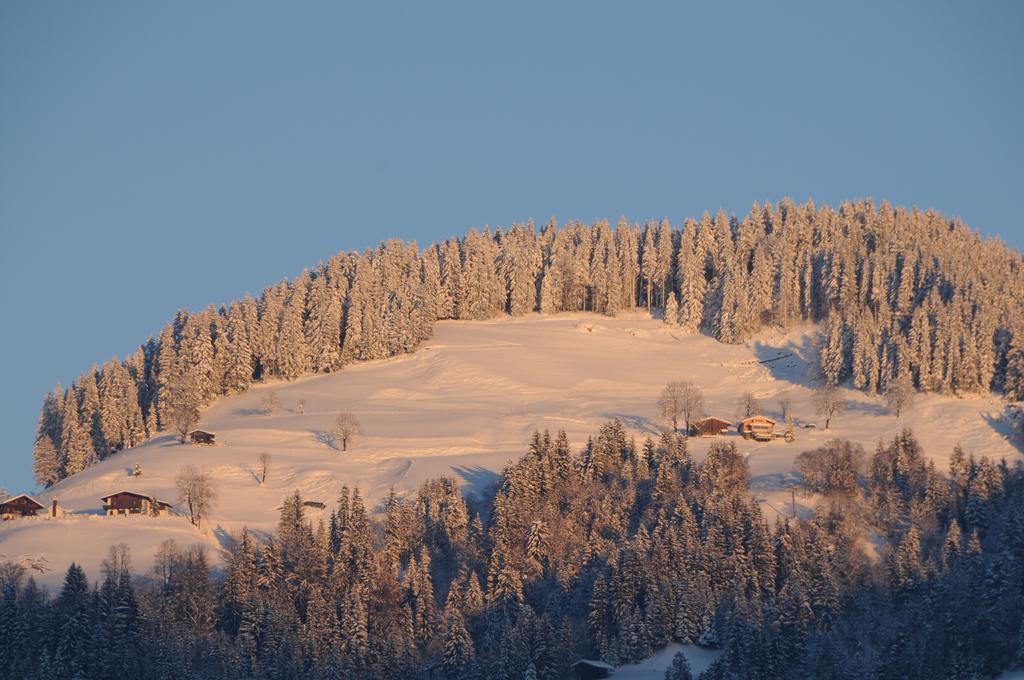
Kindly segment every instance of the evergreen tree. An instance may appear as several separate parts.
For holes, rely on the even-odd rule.
[[[664,322],[670,326],[676,326],[679,322],[679,308],[674,291],[669,293],[665,304],[664,317]]]
[[[692,675],[689,664],[683,652],[678,652],[673,658],[671,665],[665,674],[665,680],[692,680]]]
[[[34,458],[33,468],[36,484],[48,488],[60,480],[60,468],[56,448],[48,435],[42,433],[36,441],[33,452]]]
[[[473,641],[467,630],[462,616],[457,608],[445,614],[443,665],[445,671],[449,677],[458,677],[475,658],[475,650]]]

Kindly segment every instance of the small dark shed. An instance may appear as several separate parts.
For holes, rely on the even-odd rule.
[[[216,433],[200,430],[195,430],[190,433],[190,439],[193,444],[210,445],[215,445],[215,441]]]
[[[21,494],[3,501],[0,505],[0,519],[7,520],[23,517],[35,516],[40,510],[45,509],[43,505],[27,494]]]
[[[732,424],[731,422],[714,416],[708,416],[694,423],[691,427],[691,436],[718,436],[724,434]]]
[[[598,660],[582,659],[571,665],[575,677],[579,680],[594,680],[608,677],[614,670],[614,666]]]

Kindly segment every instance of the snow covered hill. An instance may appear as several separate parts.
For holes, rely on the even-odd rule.
[[[327,510],[309,510],[314,521],[327,516],[342,484],[357,485],[372,508],[393,488],[400,494],[413,492],[426,479],[449,474],[474,491],[496,479],[505,463],[522,455],[533,429],[565,430],[577,449],[606,420],[618,417],[637,438],[658,435],[655,402],[666,381],[691,379],[703,388],[707,413],[735,420],[736,401],[743,392],[753,391],[769,416],[778,416],[778,397],[788,395],[798,423],[818,423],[818,429],[798,429],[796,442],[756,443],[728,435],[748,457],[753,475],[752,490],[768,508],[767,515],[789,511],[794,455],[836,436],[856,440],[870,453],[879,439],[890,438],[906,425],[912,427],[930,456],[943,468],[955,443],[978,455],[1016,460],[1022,455],[999,424],[1000,399],[989,397],[959,399],[919,394],[914,410],[897,421],[877,398],[849,389],[850,410],[824,431],[811,405],[805,370],[813,355],[814,328],[764,333],[742,346],[724,345],[706,336],[687,336],[643,314],[618,318],[577,314],[550,317],[531,316],[482,322],[439,322],[433,339],[414,355],[349,367],[340,373],[264,385],[217,403],[204,413],[200,427],[218,433],[216,447],[181,445],[169,434],[113,456],[37,496],[46,506],[54,496],[73,515],[61,520],[25,519],[0,524],[0,555],[45,564],[50,570],[35,575],[43,584],[58,584],[69,561],[78,561],[94,579],[109,545],[128,543],[137,572],[146,570],[159,543],[170,538],[182,545],[205,541],[216,555],[244,525],[261,532],[273,529],[283,497],[297,488],[305,499],[327,503]],[[99,497],[125,489],[177,502],[173,479],[185,464],[205,466],[215,480],[219,497],[203,534],[182,517],[105,517]],[[366,431],[346,453],[331,447],[326,436],[339,412],[353,412]],[[257,458],[265,450],[273,457],[266,483],[259,484]],[[715,439],[691,440],[691,451],[699,459]],[[274,390],[281,407],[266,415],[261,402]],[[135,464],[142,466],[142,477],[130,475]]]

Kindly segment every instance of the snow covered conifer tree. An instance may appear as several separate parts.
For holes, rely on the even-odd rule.
[[[639,240],[636,228],[630,225],[625,218],[621,216],[616,227],[615,234],[617,257],[620,266],[619,273],[621,283],[619,287],[622,296],[620,308],[627,309],[635,308],[637,301],[636,297],[639,272]]]
[[[182,373],[188,375],[199,405],[205,405],[212,399],[217,390],[217,381],[214,375],[214,365],[213,344],[211,333],[212,313],[206,311],[201,314],[188,316],[183,329],[179,356]]]
[[[514,224],[503,236],[497,264],[507,292],[506,311],[515,317],[534,311],[538,304],[538,283],[541,266],[541,254],[534,232],[532,222],[528,225]]]
[[[744,336],[743,321],[746,312],[745,301],[746,297],[745,289],[746,285],[745,278],[740,272],[730,269],[724,275],[714,328],[716,337],[722,342],[731,344],[741,342]]]
[[[962,531],[955,517],[951,521],[942,545],[942,564],[945,569],[949,568],[958,560],[962,553]]]
[[[675,290],[675,283],[673,277],[674,238],[671,226],[667,219],[663,219],[658,225],[656,231],[656,245],[654,274],[657,288],[657,302],[660,307],[664,307],[669,292]]]
[[[681,651],[674,656],[671,664],[665,675],[665,680],[693,680],[689,664],[683,652]]]
[[[249,326],[251,343],[256,367],[257,377],[264,379],[278,375],[276,364],[276,339],[288,289],[287,281],[282,281],[265,289],[258,302],[258,319],[255,327]]]
[[[450,612],[446,612],[445,619],[443,665],[445,671],[449,677],[456,678],[475,659],[475,650],[473,642],[466,628],[462,614],[457,608]]]
[[[1007,356],[1007,364],[1005,384],[1005,390],[1008,397],[1015,400],[1024,400],[1024,343],[1015,339]]]
[[[749,280],[750,290],[750,297],[748,331],[752,332],[760,329],[762,325],[769,323],[772,317],[773,297],[775,278],[774,262],[767,245],[763,242],[757,246],[754,254],[753,267]]]
[[[34,448],[34,463],[33,468],[36,484],[48,488],[60,480],[60,467],[57,455],[57,451],[49,435],[42,434],[37,438]]]
[[[243,392],[251,385],[254,368],[253,364],[254,360],[249,328],[245,318],[245,308],[246,302],[241,303],[232,303],[229,310],[226,331],[228,344],[224,367],[223,389],[226,394],[233,394]],[[254,313],[254,303],[249,299],[248,303]]]
[[[59,615],[59,629],[57,633],[56,647],[53,663],[61,677],[75,678],[82,677],[88,660],[92,630],[90,623],[90,601],[88,581],[83,570],[73,562],[67,570],[61,591],[56,602],[56,608]]]
[[[845,349],[845,330],[843,322],[837,314],[829,318],[820,351],[820,357],[822,372],[827,384],[832,385],[838,385],[844,377],[844,366],[845,360],[848,355]]]
[[[429,324],[432,328],[434,322],[441,317],[443,290],[441,279],[441,262],[438,248],[436,245],[425,249],[421,256],[421,269],[420,276],[422,284],[424,312]]]
[[[652,308],[655,282],[659,274],[657,256],[655,228],[653,224],[648,223],[645,227],[642,238],[642,245],[640,259],[640,271],[643,283],[644,299],[649,313]]]
[[[343,654],[345,661],[345,667],[352,678],[362,676],[368,660],[369,640],[367,613],[365,594],[362,588],[353,588],[344,599],[339,622]]]
[[[334,288],[329,286],[325,272],[321,271],[313,278],[309,288],[308,313],[304,326],[304,338],[309,354],[309,369],[315,372],[332,372],[341,367],[341,337],[342,301],[336,296]]]
[[[664,315],[664,322],[670,326],[677,326],[679,323],[679,309],[675,293],[670,291],[665,304]]]
[[[293,282],[281,316],[275,344],[275,364],[278,376],[288,380],[292,380],[306,373],[309,367],[309,357],[304,330],[305,305],[309,281],[309,273],[305,272]]]
[[[137,445],[145,438],[145,429],[139,404],[137,389],[135,382],[124,365],[113,359],[104,366],[99,383],[100,408],[99,412],[102,431],[109,452],[114,452]]]
[[[62,423],[63,427],[61,436],[62,448],[62,464],[64,476],[69,476],[83,470],[95,460],[95,450],[90,435],[79,414],[75,390],[69,389],[65,394]]]
[[[87,455],[85,463],[86,467],[106,457],[109,452],[107,442],[104,436],[101,421],[99,392],[96,377],[99,371],[94,365],[87,374],[82,375],[76,383],[75,389],[78,395],[78,408],[83,430],[87,433],[91,450]]]
[[[56,468],[57,480],[61,479],[64,475],[62,463],[63,458],[62,451],[62,444],[64,397],[62,388],[58,385],[55,389],[47,394],[41,407],[37,427],[36,439],[37,443],[43,438],[47,438],[54,449],[54,454],[56,462]],[[39,478],[37,474],[37,483]]]
[[[680,292],[679,323],[683,330],[690,333],[699,331],[703,318],[706,292],[705,267],[705,255],[702,251],[698,252],[696,241],[696,223],[689,219],[681,236],[678,260],[678,273],[680,280]]]
[[[439,252],[441,263],[440,277],[441,287],[437,310],[437,319],[450,319],[459,318],[458,311],[458,302],[462,287],[462,271],[461,256],[458,242],[454,240],[447,240],[439,248]]]

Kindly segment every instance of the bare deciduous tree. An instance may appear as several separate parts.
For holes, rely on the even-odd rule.
[[[905,374],[900,377],[890,382],[885,391],[885,399],[888,409],[894,413],[897,418],[901,418],[902,413],[912,408],[915,395],[915,392],[912,380],[909,374]]]
[[[692,420],[700,413],[703,406],[703,397],[699,388],[692,381],[672,381],[667,384],[658,400],[658,408],[661,416],[672,428],[673,432],[678,432],[678,421],[680,417],[684,420],[684,426],[688,432]]]
[[[781,412],[782,420],[786,421],[790,419],[792,404],[790,396],[786,395],[783,395],[779,397],[777,402]]]
[[[199,398],[194,379],[186,374],[172,384],[164,401],[166,410],[166,416],[177,434],[181,443],[186,443],[188,435],[199,420]]]
[[[742,395],[737,404],[737,416],[741,418],[748,418],[754,415],[758,415],[762,412],[761,405],[752,392],[747,392]]]
[[[842,414],[846,411],[847,403],[841,396],[839,391],[835,386],[827,385],[815,391],[814,398],[815,409],[816,413],[825,417],[825,429],[829,429],[831,419],[836,416]]]
[[[179,494],[179,501],[182,507],[186,509],[191,523],[200,529],[202,519],[207,516],[217,495],[211,478],[205,469],[197,469],[193,466],[188,465],[182,468],[176,479],[176,484]]]
[[[356,435],[362,433],[361,425],[357,418],[351,413],[341,413],[336,419],[332,433],[337,441],[341,441],[342,451],[347,451],[347,444]]]
[[[267,472],[272,460],[271,455],[265,451],[259,455],[258,460],[260,466],[261,474],[260,484],[265,483]]]
[[[131,562],[130,549],[126,543],[120,543],[109,548],[107,557],[102,561],[101,565],[105,575],[113,575],[115,580],[119,580],[123,577],[128,576],[131,572]]]
[[[272,391],[265,396],[262,401],[262,407],[267,415],[272,415],[276,409],[280,406],[280,401],[276,392]]]

